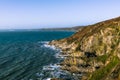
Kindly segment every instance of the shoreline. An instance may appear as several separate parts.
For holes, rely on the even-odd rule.
[[[42,44],[43,42],[43,46],[57,51],[57,53],[53,56],[55,57],[59,60],[57,61],[59,62],[51,64],[43,66],[42,70],[49,73],[51,76],[52,77],[42,78],[41,79],[45,80],[58,79],[71,79],[72,80],[71,73],[67,71],[61,69],[62,67],[61,63],[65,58],[65,56],[61,53],[63,52],[62,49],[59,48],[54,45],[52,45],[48,44],[52,41],[43,41]],[[45,76],[44,75],[43,73],[41,73],[37,75],[41,76]]]
[[[56,40],[52,40],[54,41],[49,42],[49,45],[54,46],[58,49],[62,50],[61,51],[59,54],[59,56],[63,58],[63,61],[60,62],[61,70],[65,71],[66,72],[70,75],[70,80],[81,80],[81,79],[84,74],[85,73],[80,72],[82,73],[77,73],[71,72],[68,70],[67,70],[63,68],[68,66],[64,66],[62,62],[64,62],[66,58],[67,60],[70,56],[70,53],[73,53],[70,51],[69,53],[69,50],[66,50],[66,45],[62,47],[61,48],[61,44],[57,43],[56,45]],[[62,79],[64,80],[64,78]],[[58,44],[58,45],[57,46],[57,44]],[[66,79],[65,78],[65,80],[66,80]]]
[[[64,63],[64,61],[66,61],[68,59],[72,57],[74,57],[71,54],[73,52],[73,49],[70,49],[70,46],[67,45],[66,43],[61,43],[60,41],[53,40],[53,41],[49,42],[49,45],[55,46],[57,48],[61,50],[61,53],[59,54],[59,56],[63,57],[63,61],[60,64],[61,65],[61,68],[63,71],[67,71],[71,75],[72,78],[70,80],[81,80],[82,78],[86,73],[82,72],[81,70],[80,72],[72,72],[70,70],[67,70],[68,67],[67,66],[66,62]],[[74,66],[68,69],[70,69],[74,71]],[[60,42],[60,43],[59,43]],[[70,49],[70,50],[69,49]],[[65,64],[65,65],[64,64]]]
[[[120,31],[119,20],[120,22],[120,17],[116,18],[104,21],[91,25],[85,27],[81,30],[77,32],[70,37],[58,40],[54,40],[49,43],[51,45],[53,45],[58,48],[62,50],[62,53],[59,54],[63,57],[66,57],[62,63],[61,61],[62,70],[64,70],[69,72],[73,75],[72,76],[77,77],[77,79],[75,77],[74,80],[86,80],[88,79],[90,80],[97,79],[95,80],[100,79],[120,79],[120,74],[119,76],[120,71],[118,69],[120,66],[118,66],[120,57],[120,46],[119,41]],[[117,66],[118,68],[115,67]],[[108,72],[105,71],[107,70]],[[117,73],[114,73],[115,72]]]

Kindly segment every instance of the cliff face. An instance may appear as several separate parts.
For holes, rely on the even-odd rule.
[[[92,25],[87,26],[76,32],[75,34],[68,38],[51,42],[50,44],[54,45],[57,47],[61,48],[63,51],[63,55],[67,55],[67,56],[63,62],[61,63],[62,67],[62,69],[69,71],[74,74],[77,78],[77,79],[81,78],[79,79],[98,80],[120,80],[120,17],[105,21]],[[82,78],[81,76],[80,74],[82,74]]]

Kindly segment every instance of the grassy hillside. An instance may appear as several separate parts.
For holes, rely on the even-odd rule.
[[[88,80],[120,80],[120,17],[118,17],[113,19],[97,23],[92,25],[86,26],[80,30],[75,33],[75,34],[68,38],[56,41],[52,41],[51,44],[53,44],[57,47],[61,48],[62,49],[64,54],[62,55],[67,55],[66,59],[61,63],[63,69],[75,74],[74,75],[79,79]],[[82,74],[82,78],[80,75],[78,74]]]

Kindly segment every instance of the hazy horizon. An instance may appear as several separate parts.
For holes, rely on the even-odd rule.
[[[1,9],[0,16],[0,29],[33,29],[48,28],[52,28],[67,27],[82,26],[92,24],[109,19],[120,16],[120,1],[118,0],[56,0],[58,1],[54,0],[1,0],[0,3],[0,11]]]

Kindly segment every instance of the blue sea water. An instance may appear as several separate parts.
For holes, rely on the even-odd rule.
[[[38,80],[39,76],[37,76],[37,73],[43,72],[42,71],[43,66],[56,63],[58,62],[58,59],[54,56],[58,51],[49,47],[43,46],[47,43],[45,42],[48,41],[65,38],[73,34],[75,32],[69,31],[44,31],[40,30],[42,31],[6,31],[0,32],[0,80]],[[48,74],[47,76],[49,76]]]

